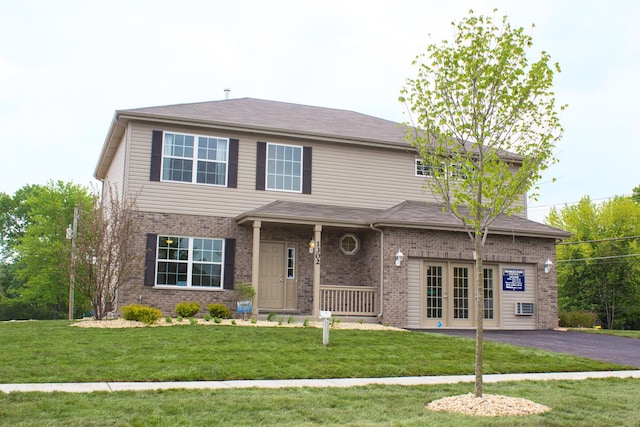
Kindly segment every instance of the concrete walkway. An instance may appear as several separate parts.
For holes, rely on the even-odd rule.
[[[189,382],[105,382],[83,383],[43,383],[21,384],[0,384],[0,392],[8,393],[15,392],[66,392],[79,393],[100,391],[105,392],[155,390],[164,389],[212,389],[251,388],[319,387],[350,387],[374,384],[389,385],[422,385],[449,384],[465,382],[470,383],[475,381],[474,375],[461,375],[457,376],[427,376],[405,377],[375,378],[304,379],[272,380],[197,381]],[[483,375],[484,383],[490,383],[509,381],[536,380],[582,380],[590,378],[640,378],[640,370],[628,371],[573,372],[559,373],[536,373]]]

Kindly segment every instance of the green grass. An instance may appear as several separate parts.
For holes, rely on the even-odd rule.
[[[329,346],[322,345],[322,330],[315,328],[260,328],[254,327],[195,325],[122,329],[99,329],[70,327],[68,321],[0,322],[0,383],[128,381],[154,381],[365,377],[472,374],[474,370],[474,340],[437,334],[383,331],[331,330]],[[573,356],[485,341],[484,358],[484,372],[488,374],[508,373],[613,370],[630,368]]]
[[[611,335],[625,337],[640,339],[640,330],[619,330],[597,329],[591,329],[575,328],[570,329],[574,331],[597,334]]]
[[[0,394],[0,424],[14,427],[29,426],[203,426],[207,425],[228,426],[427,426],[640,426],[640,379],[600,379],[599,380],[514,382],[485,385],[485,393],[522,397],[550,407],[551,411],[544,414],[514,417],[479,417],[433,412],[424,409],[427,402],[447,396],[469,393],[472,387],[468,384],[421,386],[373,386],[341,388],[190,390],[74,394],[70,393],[22,393]]]

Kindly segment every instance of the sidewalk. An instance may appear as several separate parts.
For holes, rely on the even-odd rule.
[[[105,382],[83,383],[43,383],[21,384],[0,384],[0,392],[6,393],[17,392],[66,392],[79,393],[99,391],[106,392],[155,390],[162,389],[214,389],[247,388],[322,387],[346,387],[361,386],[373,384],[390,385],[419,385],[450,384],[464,382],[471,383],[475,381],[474,375],[460,375],[458,376],[431,376],[409,377],[369,378],[309,379],[267,380],[200,381],[184,382]],[[507,381],[538,380],[582,380],[590,378],[640,378],[640,370],[620,371],[578,372],[548,373],[502,374],[492,374],[484,375],[483,379],[485,383],[491,383]]]

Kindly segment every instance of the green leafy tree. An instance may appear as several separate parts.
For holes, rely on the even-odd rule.
[[[597,205],[585,196],[577,205],[566,206],[561,209],[553,209],[547,217],[547,222],[551,225],[565,229],[574,235],[559,246],[557,252],[558,266],[559,300],[560,308],[567,311],[584,310],[596,312],[604,325],[609,329],[620,328],[640,328],[640,245],[640,206],[630,197],[618,197]]]
[[[4,271],[11,271],[11,293],[6,294],[1,304],[12,307],[13,317],[57,318],[68,309],[70,252],[70,245],[66,238],[66,229],[73,219],[74,205],[85,206],[91,203],[90,193],[86,188],[78,185],[57,181],[42,185],[26,186],[16,192],[12,198],[3,194],[0,198],[0,231],[2,238]]]
[[[408,79],[399,100],[407,103],[412,124],[407,136],[431,175],[424,184],[442,204],[444,209],[459,220],[473,243],[476,257],[477,286],[483,283],[483,248],[492,223],[501,213],[512,214],[520,209],[519,199],[531,189],[535,195],[534,184],[554,160],[552,151],[562,132],[552,88],[554,72],[560,72],[557,64],[551,66],[549,53],[541,52],[539,61],[530,64],[528,50],[532,45],[532,38],[521,28],[512,28],[505,16],[497,24],[492,17],[476,16],[472,12],[458,23],[452,23],[455,33],[453,43],[430,44],[426,53],[418,56],[412,64],[417,67],[417,77]],[[482,356],[484,299],[483,292],[476,292],[476,332],[475,396],[482,397]]]

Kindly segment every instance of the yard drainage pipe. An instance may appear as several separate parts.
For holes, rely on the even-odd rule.
[[[377,317],[380,321],[382,319],[383,311],[384,297],[383,299],[384,277],[384,233],[382,229],[377,228],[372,224],[370,224],[370,229],[380,232],[380,309],[378,315],[377,313]]]

